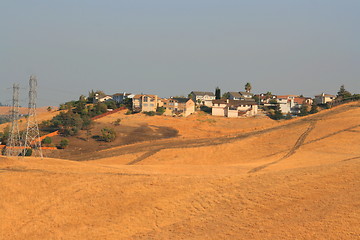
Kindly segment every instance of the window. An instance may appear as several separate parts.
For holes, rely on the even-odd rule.
[[[144,98],[144,102],[148,102],[148,97],[146,95]]]
[[[146,107],[149,105],[146,103],[144,103],[143,106]]]
[[[151,102],[150,107],[154,107],[154,103],[153,105]]]

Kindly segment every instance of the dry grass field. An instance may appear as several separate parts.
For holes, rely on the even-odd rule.
[[[97,124],[110,124],[121,117],[121,127],[135,130],[141,127],[152,134],[151,140],[142,139],[133,143],[123,142],[94,149],[91,144],[67,150],[72,154],[59,153],[60,159],[12,158],[0,157],[0,239],[360,239],[360,102],[343,105],[310,116],[281,122],[273,121],[267,118],[235,119],[217,118],[205,115],[195,115],[185,119],[168,117],[116,114],[97,120]],[[161,137],[162,132],[156,131],[162,127],[174,129],[179,133],[175,136]],[[135,132],[123,130],[124,138]]]

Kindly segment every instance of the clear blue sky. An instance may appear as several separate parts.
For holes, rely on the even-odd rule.
[[[43,0],[1,0],[0,5],[0,103],[10,103],[11,93],[10,87],[15,82],[27,89],[29,74],[37,74],[39,85],[39,105],[57,105],[62,102],[74,99],[92,89],[100,89],[109,94],[118,92],[151,93],[166,97],[174,95],[186,95],[193,90],[214,90],[218,85],[223,92],[243,90],[245,83],[250,82],[255,93],[270,91],[276,94],[302,94],[309,96],[323,92],[336,93],[342,83],[348,91],[360,93],[360,0],[271,0],[250,0],[246,1],[238,0],[104,0],[59,0],[55,1]],[[26,105],[26,89],[22,89],[23,100],[21,105]]]

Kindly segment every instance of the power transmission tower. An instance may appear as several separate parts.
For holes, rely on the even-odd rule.
[[[19,89],[20,89],[18,84],[14,84],[13,87],[13,93],[12,106],[10,111],[11,117],[11,123],[12,121],[9,137],[6,148],[6,155],[9,156],[18,156],[22,153],[23,149],[22,148],[22,144],[20,136],[18,120],[19,120]]]
[[[29,83],[30,87],[29,96],[29,108],[27,120],[27,128],[25,136],[25,141],[23,155],[25,156],[28,150],[28,149],[32,149],[33,156],[38,156],[42,158],[43,158],[39,129],[36,117],[36,113],[37,87],[37,81],[36,77],[32,75],[30,78]]]

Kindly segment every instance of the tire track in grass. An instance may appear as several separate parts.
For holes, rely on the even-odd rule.
[[[278,163],[288,158],[293,155],[296,151],[298,149],[303,145],[306,138],[315,127],[317,121],[312,121],[307,129],[299,137],[294,145],[287,154],[278,160],[268,163],[252,169],[247,173],[254,173],[264,169],[270,166]]]

